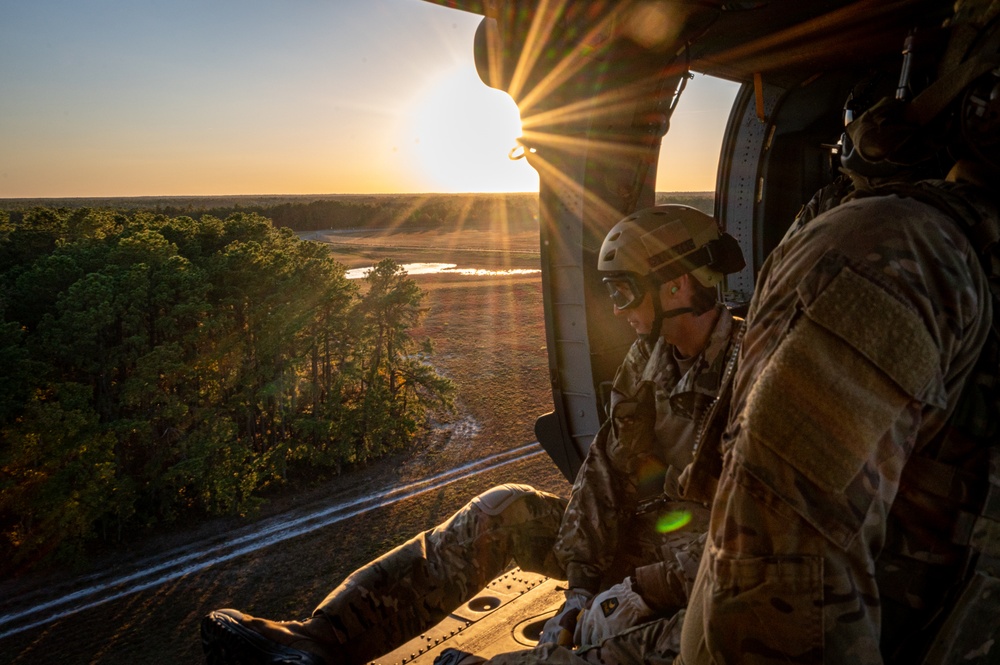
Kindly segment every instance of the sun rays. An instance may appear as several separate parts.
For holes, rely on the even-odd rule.
[[[537,188],[539,175],[555,191],[556,197],[596,229],[648,197],[656,172],[661,137],[667,128],[688,75],[687,52],[678,40],[693,6],[651,1],[624,3],[571,3],[566,0],[541,0],[530,16],[509,5],[484,4],[487,14],[477,35],[476,62],[480,77],[499,90],[488,89],[468,71],[453,72],[438,78],[425,92],[407,118],[408,153],[416,158],[427,176],[445,184],[437,191],[470,191],[459,184],[466,176],[498,173],[485,179],[498,184],[492,191],[522,191]],[[531,187],[517,188],[505,184],[498,165],[478,156],[506,156],[516,144],[526,159],[515,167],[533,167]],[[588,164],[601,164],[603,172],[614,173],[614,182],[584,187]],[[631,58],[614,70],[606,57],[610,49],[625,49]],[[472,99],[486,88],[489,105],[506,104],[505,116]],[[496,225],[506,225],[504,206],[497,206]],[[473,223],[465,209],[458,224]],[[424,203],[416,200],[411,209],[419,210]]]

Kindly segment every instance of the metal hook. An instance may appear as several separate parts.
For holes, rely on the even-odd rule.
[[[520,138],[516,140],[516,145],[508,152],[508,158],[512,161],[516,161],[525,158],[529,153],[533,154],[537,152],[537,149],[526,146]]]

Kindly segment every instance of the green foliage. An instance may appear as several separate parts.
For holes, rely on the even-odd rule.
[[[4,526],[5,548],[14,554],[7,560],[15,565],[25,565],[32,557],[54,554],[63,557],[77,553],[85,541],[95,536],[94,526],[105,515],[130,512],[131,487],[116,478],[114,459],[114,437],[100,426],[96,415],[88,403],[87,388],[78,384],[66,383],[38,391],[26,405],[17,426],[4,429],[4,448],[1,456],[0,513],[7,516]]]
[[[361,339],[367,340],[365,378],[365,392],[361,428],[361,436],[366,452],[377,455],[397,448],[412,436],[422,421],[421,415],[433,399],[446,404],[449,383],[428,370],[423,354],[416,354],[415,342],[406,331],[418,321],[422,295],[400,266],[390,259],[384,259],[367,274],[368,291],[360,302],[358,319],[362,327]]]
[[[115,543],[127,534],[191,516],[253,511],[262,488],[284,481],[305,466],[342,470],[404,446],[421,430],[430,408],[450,406],[453,387],[428,364],[429,342],[419,346],[409,333],[420,317],[421,292],[396,264],[384,260],[359,286],[319,244],[304,242],[256,214],[193,218],[141,212],[131,214],[39,209],[0,219],[0,284],[0,461],[0,555],[17,570],[47,557],[76,557],[90,541]]]

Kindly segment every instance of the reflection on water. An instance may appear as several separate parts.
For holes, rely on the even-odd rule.
[[[412,275],[442,274],[457,275],[487,276],[508,275],[522,275],[540,273],[540,269],[502,269],[498,270],[477,268],[458,268],[456,264],[444,263],[408,263],[401,266],[407,274]],[[347,270],[345,275],[349,279],[357,279],[364,278],[366,273],[373,268],[370,267]]]

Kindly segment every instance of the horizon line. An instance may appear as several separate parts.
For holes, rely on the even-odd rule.
[[[0,202],[51,201],[96,200],[200,199],[221,198],[302,198],[349,197],[426,196],[492,196],[523,195],[538,195],[539,191],[512,191],[510,192],[447,192],[341,193],[293,194],[202,194],[180,195],[175,194],[161,195],[99,195],[0,197]],[[698,194],[714,194],[715,190],[683,190],[681,191],[657,191],[653,194],[693,195]]]

